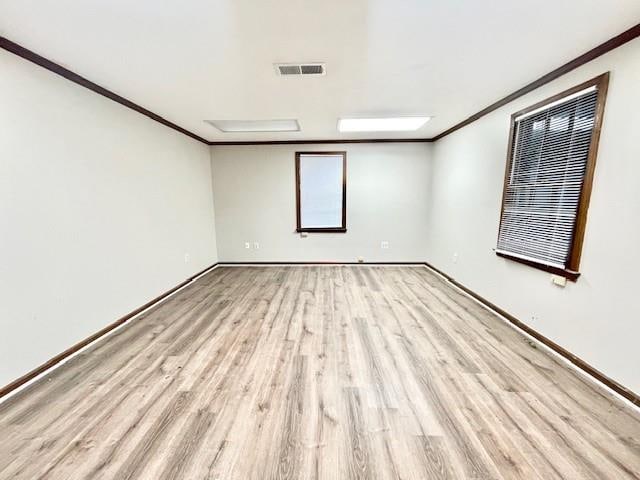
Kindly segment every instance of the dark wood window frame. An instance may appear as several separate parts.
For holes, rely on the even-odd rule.
[[[556,101],[590,87],[595,86],[597,90],[597,99],[594,124],[578,206],[574,227],[568,262],[566,268],[560,268],[539,263],[535,261],[524,259],[501,252],[495,252],[498,256],[564,277],[575,282],[580,275],[579,270],[588,212],[596,163],[598,147],[602,124],[610,74],[607,72],[590,80],[517,112],[511,116],[511,122],[501,208],[501,213],[499,226],[502,225],[503,215],[505,206],[507,189],[511,166],[514,154],[514,147],[516,118]]]
[[[297,232],[322,233],[344,233],[347,231],[346,226],[346,187],[347,165],[347,155],[346,151],[299,151],[295,153],[296,193],[296,210]],[[342,168],[342,225],[339,227],[313,228],[302,228],[301,223],[301,210],[300,171],[300,157],[303,155],[338,156],[342,156],[343,163]]]

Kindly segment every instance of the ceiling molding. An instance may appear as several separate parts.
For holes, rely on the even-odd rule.
[[[423,143],[434,142],[472,123],[486,115],[577,68],[639,37],[640,33],[640,23],[616,36],[499,100],[439,134],[431,138],[403,138],[393,139],[385,138],[363,139],[334,139],[300,140],[242,141],[210,141],[111,91],[32,51],[0,36],[0,48],[8,51],[67,79],[148,117],[153,120],[181,133],[210,146],[275,145],[374,143]]]
[[[230,146],[253,145],[287,145],[294,144],[298,145],[305,144],[341,144],[364,143],[426,143],[434,141],[429,138],[400,138],[394,139],[378,138],[376,139],[329,139],[307,140],[284,140],[262,141],[213,141],[209,142],[209,145],[214,146]]]
[[[192,132],[131,101],[87,79],[56,63],[40,55],[5,38],[0,36],[0,48],[8,51],[22,58],[38,65],[75,83],[148,117],[157,122],[190,137],[203,143],[208,144],[207,140]]]
[[[432,138],[432,141],[436,141],[472,123],[488,114],[546,84],[579,67],[640,36],[640,23],[623,32],[565,64],[546,74],[518,90],[503,98]]]

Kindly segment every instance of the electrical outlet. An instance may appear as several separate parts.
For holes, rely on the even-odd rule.
[[[457,252],[453,254],[452,260],[454,264],[458,262],[458,254]]]
[[[387,241],[381,241],[380,249],[388,249],[389,247],[389,242]]]
[[[245,242],[245,249],[250,249],[251,247],[251,246],[250,242]]]
[[[560,287],[565,287],[567,282],[567,281],[566,277],[561,276],[553,274],[551,277],[552,281],[552,283]]]
[[[259,242],[254,242],[254,249],[258,250],[260,247],[260,246]]]
[[[190,261],[190,255],[189,253],[185,253],[184,256],[184,261],[185,263],[189,263]]]

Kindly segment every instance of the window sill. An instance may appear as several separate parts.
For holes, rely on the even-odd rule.
[[[333,226],[328,228],[297,228],[296,231],[298,233],[346,233],[348,229],[339,227],[334,228]]]
[[[545,271],[549,273],[561,276],[567,278],[569,281],[576,282],[581,273],[572,270],[555,267],[538,263],[534,261],[524,259],[516,257],[503,253],[499,252],[495,252],[497,256],[520,263],[537,269]]]

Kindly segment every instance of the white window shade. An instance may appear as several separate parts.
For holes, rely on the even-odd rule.
[[[597,87],[590,87],[515,118],[513,126],[512,153],[506,176],[497,252],[556,268],[567,269],[569,265],[580,202],[593,136],[598,100]]]
[[[301,153],[297,154],[298,204],[298,231],[342,231],[346,229],[345,218],[346,193],[345,176],[345,153]]]

